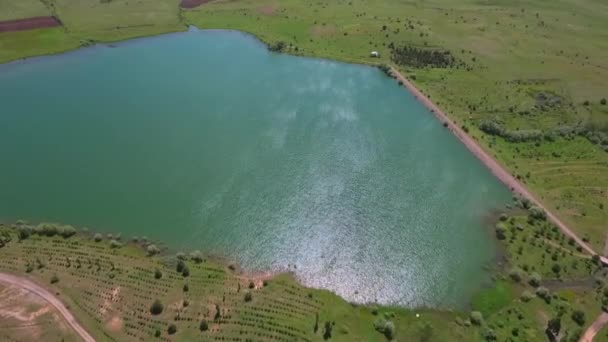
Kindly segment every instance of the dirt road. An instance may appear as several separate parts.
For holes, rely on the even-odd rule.
[[[42,298],[58,310],[60,314],[64,317],[66,321],[73,329],[77,334],[81,336],[84,341],[89,342],[95,342],[95,340],[76,320],[66,307],[50,292],[36,284],[24,278],[4,273],[0,273],[0,282],[9,284],[23,288],[41,297]]]
[[[546,212],[548,219],[560,229],[564,234],[573,239],[584,249],[589,253],[593,255],[597,254],[591,247],[580,238],[565,224],[555,215],[551,212],[514,177],[505,169],[477,143],[474,139],[464,132],[462,128],[452,122],[446,114],[427,97],[411,82],[402,75],[395,68],[391,67],[391,71],[396,78],[404,84],[407,89],[441,121],[447,124],[449,129],[490,171],[513,192],[521,195],[529,199]],[[608,264],[608,258],[600,255],[600,258],[603,264]]]
[[[598,317],[592,324],[585,332],[583,336],[580,340],[580,342],[592,342],[595,336],[603,326],[607,323],[608,323],[608,313],[604,312],[602,312]]]

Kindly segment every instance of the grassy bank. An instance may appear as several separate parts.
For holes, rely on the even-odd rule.
[[[605,224],[608,220],[608,154],[602,148],[608,148],[608,107],[601,100],[608,97],[606,82],[608,78],[608,35],[604,19],[608,16],[608,6],[596,0],[563,0],[549,3],[539,0],[520,2],[462,0],[457,3],[445,0],[399,2],[386,0],[321,2],[261,0],[215,1],[191,10],[181,10],[175,0],[146,0],[135,2],[123,0],[102,1],[46,0],[25,0],[17,3],[4,1],[1,6],[4,20],[39,15],[56,15],[65,25],[60,28],[0,34],[0,62],[30,56],[64,51],[100,41],[111,41],[182,30],[190,23],[202,28],[226,28],[250,32],[272,46],[282,41],[281,51],[294,54],[323,57],[359,63],[390,63],[396,66],[474,137],[509,170],[521,180],[566,223],[571,226],[599,252],[603,251],[605,240]],[[448,60],[424,52],[448,53]],[[378,60],[369,56],[371,50],[381,52]],[[483,130],[479,127],[498,127],[499,131]]]
[[[30,225],[24,222],[11,225],[0,225],[0,271],[27,277],[57,293],[91,334],[100,341],[145,340],[165,339],[176,340],[237,340],[320,341],[326,339],[334,341],[477,341],[510,340],[545,341],[550,320],[559,321],[559,330],[555,333],[564,341],[575,341],[608,303],[607,273],[596,260],[585,254],[549,222],[527,210],[518,209],[497,218],[495,233],[504,251],[504,257],[494,273],[495,283],[473,297],[470,311],[463,312],[350,304],[329,291],[304,288],[289,273],[267,278],[244,274],[232,265],[206,258],[202,252],[172,253],[158,249],[154,243],[143,239],[78,232],[72,227],[53,224]],[[154,312],[153,306],[157,300],[160,304]],[[608,336],[600,332],[601,339]]]

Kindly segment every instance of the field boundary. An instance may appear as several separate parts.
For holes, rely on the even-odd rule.
[[[53,27],[62,26],[62,24],[56,17],[52,16],[41,16],[39,17],[34,17],[22,19],[10,20],[4,21],[0,21],[0,33],[7,32],[21,31],[37,29],[42,28],[48,28]]]

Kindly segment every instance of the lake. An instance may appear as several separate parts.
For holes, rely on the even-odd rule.
[[[106,46],[96,46],[69,53],[0,65],[0,219],[9,222],[19,219],[66,223],[100,232],[122,233],[122,237],[143,236],[162,242],[176,252],[197,249],[235,261],[249,271],[293,271],[305,285],[332,290],[350,301],[434,307],[462,307],[489,277],[484,267],[494,261],[493,229],[484,220],[489,212],[510,202],[510,193],[440,122],[409,93],[375,68],[271,53],[256,39],[236,31],[192,31],[134,40]]]

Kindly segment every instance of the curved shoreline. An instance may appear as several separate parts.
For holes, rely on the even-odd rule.
[[[544,210],[549,220],[554,224],[567,236],[571,238],[586,251],[592,255],[599,255],[600,259],[602,263],[608,265],[608,258],[597,253],[586,243],[580,238],[564,223],[535,197],[532,193],[503,167],[487,152],[470,136],[460,127],[452,121],[448,115],[435,104],[425,95],[409,80],[405,77],[394,67],[390,66],[391,74],[397,78],[418,101],[434,114],[437,119],[443,122],[446,126],[467,148],[476,157],[486,166],[495,177],[508,187],[511,192],[524,196],[533,202],[537,206]]]

